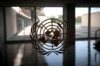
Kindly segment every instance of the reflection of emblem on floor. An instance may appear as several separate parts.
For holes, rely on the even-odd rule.
[[[67,46],[65,39],[66,41],[66,37],[67,31],[66,33],[67,28],[66,23],[63,22],[59,20],[54,18],[49,18],[51,19],[47,19],[41,22],[38,22],[34,23],[32,27],[31,28],[31,35],[30,35],[32,42],[34,48],[39,52],[44,55],[47,54],[48,55],[53,52],[56,54],[61,53],[63,52],[65,48],[63,47],[68,46],[68,44]]]

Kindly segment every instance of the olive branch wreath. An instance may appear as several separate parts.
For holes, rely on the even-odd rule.
[[[68,29],[66,22],[62,22],[62,21],[55,18],[50,18],[50,19],[47,19],[41,22],[36,22],[32,25],[32,27],[31,27],[31,34],[30,34],[31,42],[32,42],[32,46],[33,46],[33,48],[35,48],[37,52],[39,52],[40,54],[42,54],[42,55],[48,55],[51,54],[52,52],[58,55],[59,54],[63,53],[66,50],[67,47],[69,47],[70,45],[65,43],[67,43],[67,36],[66,35],[67,35],[67,29]],[[44,41],[40,41],[38,37],[39,35],[37,33],[38,32],[39,28],[43,28],[45,25],[48,24],[47,22],[46,24],[43,24],[45,22],[49,20],[50,22],[49,23],[56,23],[58,25],[57,27],[60,27],[60,29],[62,29],[63,30],[63,33],[62,34],[63,34],[63,38],[61,38],[60,40],[58,40],[60,42],[60,41],[63,41],[62,45],[59,47],[59,50],[49,50],[49,51],[46,51],[43,46],[41,46],[41,42],[43,43],[47,43]],[[55,25],[50,25],[51,27]],[[40,34],[40,38],[42,34]],[[63,25],[62,27],[61,25]],[[47,29],[47,28],[44,28]],[[54,28],[51,28],[54,29]],[[43,25],[41,26],[41,25]],[[51,20],[51,21],[50,20]],[[58,28],[57,28],[58,29]],[[41,30],[40,30],[41,31]],[[44,32],[45,33],[45,32]],[[43,34],[44,35],[44,34]],[[43,40],[43,39],[42,40]],[[52,43],[52,42],[51,43]]]

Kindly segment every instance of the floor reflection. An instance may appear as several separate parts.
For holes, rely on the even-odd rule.
[[[55,53],[51,53],[49,56],[45,55],[45,58],[48,64],[48,66],[62,66],[63,64],[63,54],[56,55]]]
[[[48,56],[46,55],[41,55],[40,53],[36,52],[35,48],[34,50],[31,43],[25,43],[23,44],[7,44],[7,53],[8,61],[7,59],[8,63],[7,66],[63,66],[63,61],[64,63],[63,58],[64,60],[63,55],[64,54],[61,54],[57,55],[53,53]],[[82,41],[76,41],[75,46],[75,66],[88,66],[89,64],[89,60],[90,62],[90,66],[100,66],[100,53],[96,50],[94,49],[94,45],[92,45],[96,42],[94,40],[90,40],[90,54],[89,56],[88,47],[88,41],[86,40]],[[90,56],[90,60],[89,58]]]
[[[24,47],[24,43],[23,45],[21,45],[15,58],[14,62],[14,66],[20,66],[21,65],[21,61],[23,57],[23,55],[24,49],[23,51]]]
[[[88,46],[87,48],[88,44],[88,41],[76,41],[75,48],[75,66],[87,66],[88,64]]]
[[[94,45],[95,41],[91,41],[91,65],[94,66],[100,66],[100,51],[99,51],[95,49],[93,43]]]
[[[62,54],[57,55],[54,53],[50,54],[49,56],[45,55],[41,55],[39,52],[38,54],[34,48],[32,48],[32,44],[30,43],[25,43],[23,44],[13,44],[7,45],[8,53],[8,66],[35,66],[33,65],[40,66],[62,66],[63,61]]]
[[[75,65],[78,66],[88,66],[90,61],[90,66],[100,66],[100,52],[98,52],[95,48],[94,50],[95,45],[94,47],[95,40],[90,40],[90,51],[89,53],[88,50],[88,41],[86,40],[82,41],[76,41],[76,43],[75,48],[76,46],[75,50],[76,54],[75,55]],[[90,57],[90,59],[87,58]],[[90,53],[90,56],[89,54]]]

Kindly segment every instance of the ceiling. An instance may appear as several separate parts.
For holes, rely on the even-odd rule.
[[[84,6],[88,5],[87,6],[93,5],[91,6],[100,5],[100,0],[0,0],[0,5],[3,6],[63,6],[69,4],[82,5],[86,5]]]

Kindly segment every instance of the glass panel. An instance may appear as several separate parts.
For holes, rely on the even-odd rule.
[[[34,8],[30,7],[6,7],[6,23],[7,37],[7,41],[22,40],[30,40],[30,34],[31,26],[34,22],[31,21],[31,16],[33,15],[34,18],[35,14],[32,14],[33,13],[29,10]],[[18,48],[16,46],[15,50],[16,48],[19,49],[18,52],[18,57],[20,54],[22,59],[23,57],[22,64],[23,66],[24,64],[28,66],[36,65],[40,66],[42,65],[40,64],[45,64],[41,66],[61,66],[63,65],[63,54],[59,54],[57,55],[54,53],[50,54],[49,56],[45,55],[41,55],[38,53],[36,51],[33,47],[32,44],[28,43],[30,44],[23,45]],[[56,18],[62,21],[63,10],[62,7],[36,7],[36,21],[37,22],[41,23],[44,20],[50,18]],[[61,33],[65,33],[64,32],[63,30],[60,29],[63,29],[63,25],[60,26],[60,27],[62,26],[62,28],[58,28],[56,27],[57,23],[53,23],[51,24],[56,26],[54,28],[58,30],[61,30],[60,34]],[[46,31],[44,29],[46,29],[43,27],[47,26],[46,23],[45,25],[41,25],[40,24],[40,28],[42,26],[43,28],[44,31],[40,31],[40,29],[38,33],[37,31],[37,34],[40,34],[44,32],[46,33]],[[53,30],[51,34],[50,32],[50,36],[53,36],[53,32],[54,34]],[[17,59],[16,57],[15,59],[15,65],[17,64],[16,61],[17,62],[16,58]],[[20,62],[22,60],[19,60],[19,66],[21,65]],[[49,45],[51,48],[51,44],[50,44],[46,45],[47,46]],[[49,27],[47,28],[51,30],[51,27]],[[63,38],[61,35],[61,40],[62,42],[62,38]],[[55,21],[58,22],[60,21]],[[55,48],[57,47],[52,47]],[[12,49],[8,50],[9,51]],[[56,31],[55,29],[54,31]],[[10,57],[10,54],[9,55]]]
[[[90,19],[91,23],[91,38],[95,38],[95,32],[97,35],[97,37],[100,37],[100,7],[91,7],[91,21]],[[98,30],[99,28],[99,32]],[[97,30],[97,34],[96,32]]]
[[[88,8],[86,7],[76,7],[75,10],[75,20],[76,18],[75,24],[76,32],[75,36],[76,40],[78,38],[87,38],[88,36]]]
[[[55,49],[56,49],[55,45],[54,48],[52,43],[51,45],[50,40],[48,43],[48,40],[53,39],[52,36],[54,36],[54,32],[55,32],[57,28],[58,32],[60,30],[62,31],[59,33],[63,33],[63,30],[60,28],[59,27],[57,23],[58,22],[60,22],[58,20],[61,20],[62,22],[63,11],[62,7],[38,7],[36,8],[37,18],[39,18],[35,21],[40,22],[37,24],[41,26],[39,26],[40,28],[36,30],[38,31],[37,34],[39,35],[39,39],[43,38],[44,36],[46,42],[47,40],[47,42],[43,44],[46,44],[42,46],[46,47],[45,50],[49,51],[49,49]],[[62,66],[63,64],[63,54],[60,54],[56,55],[55,53],[51,53],[49,56],[45,55],[44,57],[48,65],[49,66]],[[54,18],[59,19],[55,21],[54,21],[50,18]],[[50,34],[49,35],[46,33],[50,32]],[[39,41],[44,42],[42,40]],[[59,44],[58,46],[60,46]],[[48,49],[46,49],[47,47]],[[45,20],[47,21],[44,21]]]
[[[63,15],[62,8],[63,7],[37,7],[37,14],[38,18],[42,21],[49,18],[56,18],[60,20],[62,20]]]
[[[8,42],[10,39],[10,41],[13,40],[29,40],[30,39],[30,35],[29,37],[30,33],[31,23],[32,25],[30,14],[31,14],[29,9],[25,7],[6,7],[6,30],[7,36],[6,34]]]
[[[29,37],[30,34],[31,27],[32,23],[31,18],[32,13],[31,15],[31,10],[32,8],[35,9],[32,7],[6,7],[6,29],[7,35],[6,34],[7,38],[8,41],[17,40],[30,40],[30,35]],[[56,18],[62,21],[62,7],[37,7],[36,11],[37,13],[37,22],[38,20],[42,21],[48,18]],[[34,17],[34,14],[33,15]]]
[[[91,23],[91,36],[90,34],[91,38],[95,38],[95,40],[91,41],[91,57],[90,55],[91,59],[91,65],[94,66],[100,66],[100,49],[99,51],[100,45],[99,47],[100,41],[100,7],[91,7],[91,21],[90,19]],[[99,41],[98,42],[98,40],[99,40]]]

